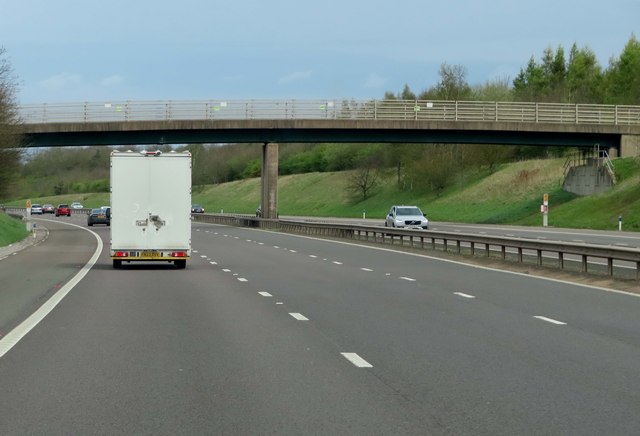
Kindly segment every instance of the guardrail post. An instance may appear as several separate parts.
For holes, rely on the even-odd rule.
[[[538,249],[537,251],[536,249],[537,255],[537,264],[538,266],[542,266],[542,250]]]
[[[474,242],[470,242],[470,247],[471,255],[474,256],[475,254],[475,246]]]
[[[459,239],[457,242],[456,240],[456,245],[457,253],[460,254],[461,252],[461,242]]]
[[[519,263],[523,263],[523,251],[521,247],[518,247],[517,252],[518,250],[517,258],[518,256],[518,261]]]
[[[612,258],[608,258],[607,261],[608,274],[609,276],[613,276],[613,260]]]
[[[581,270],[584,274],[585,273],[588,271],[587,261],[587,257],[586,255],[582,255],[582,263]]]
[[[506,247],[507,246],[503,245],[501,247],[501,254],[502,260],[506,260]]]
[[[564,259],[563,252],[558,252],[558,261],[559,269],[564,269]]]

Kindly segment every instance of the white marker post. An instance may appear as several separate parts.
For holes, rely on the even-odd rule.
[[[26,229],[27,231],[31,231],[31,206],[32,204],[30,199],[29,198],[26,202]]]
[[[543,227],[547,227],[548,225],[548,195],[546,192],[543,196],[543,203],[542,207],[543,217]]]

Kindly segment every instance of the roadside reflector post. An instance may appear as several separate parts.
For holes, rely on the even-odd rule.
[[[618,231],[621,231],[622,229],[622,215],[619,215],[618,220]]]
[[[548,195],[546,192],[543,196],[543,204],[541,207],[541,211],[543,214],[543,227],[547,227],[548,225]]]

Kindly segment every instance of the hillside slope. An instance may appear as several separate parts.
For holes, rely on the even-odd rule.
[[[549,226],[617,230],[618,216],[623,215],[623,230],[640,230],[640,160],[631,158],[614,160],[619,183],[606,193],[587,197],[578,197],[562,190],[564,159],[533,160],[507,164],[488,174],[469,174],[464,182],[458,182],[438,196],[433,193],[416,190],[400,190],[393,170],[381,174],[378,186],[366,201],[353,201],[347,191],[350,172],[313,173],[281,176],[278,183],[279,215],[354,217],[383,218],[392,204],[415,204],[421,207],[432,221],[516,224],[538,226],[542,225],[542,217],[539,210],[544,193],[549,194]],[[253,214],[260,203],[260,178],[256,178],[221,184],[194,187],[193,202],[203,205],[207,212]],[[106,194],[82,194],[84,207],[98,207],[108,202]],[[46,203],[70,202],[70,197],[59,198],[49,197],[31,200]],[[24,200],[18,200],[9,204],[19,206],[24,205]]]

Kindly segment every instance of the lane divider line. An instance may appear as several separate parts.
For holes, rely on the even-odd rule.
[[[454,294],[460,296],[464,298],[471,299],[477,298],[475,296],[467,294],[460,292],[454,292]]]
[[[261,296],[266,297],[272,297],[272,293],[271,295],[270,293],[265,291],[260,291],[262,292],[258,292]]]
[[[357,367],[362,368],[372,368],[373,366],[365,360],[362,358],[356,353],[349,353],[351,352],[344,353],[344,352],[340,354],[345,357],[348,360],[354,365]]]
[[[540,320],[554,324],[559,325],[566,325],[566,323],[561,321],[542,316],[534,316],[534,318],[540,319]]]
[[[290,315],[297,320],[302,321],[308,321],[308,318],[307,318],[303,315],[299,313],[289,313],[289,315]]]

